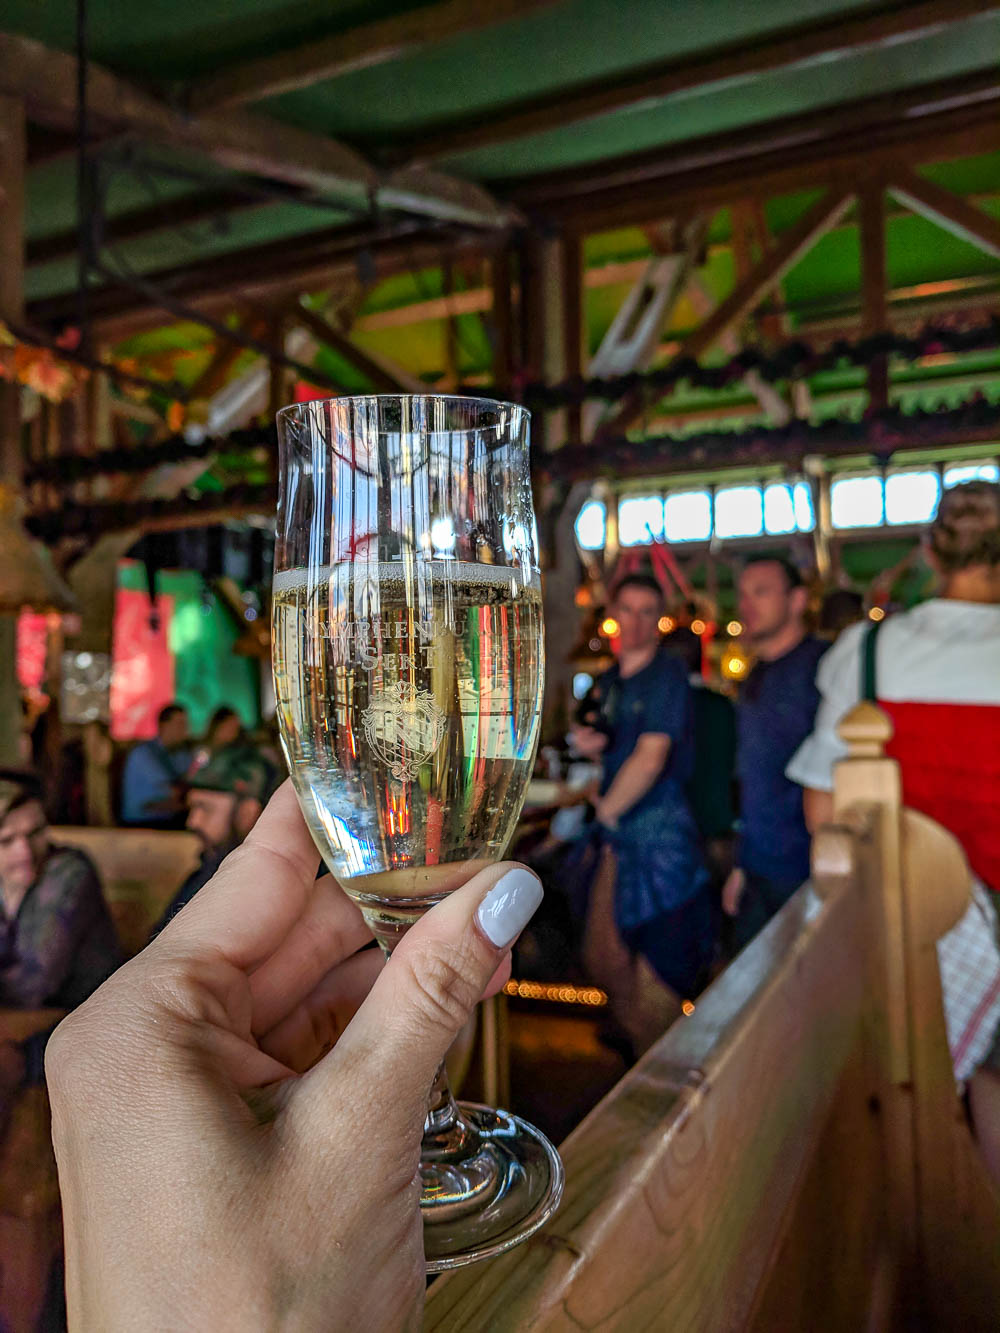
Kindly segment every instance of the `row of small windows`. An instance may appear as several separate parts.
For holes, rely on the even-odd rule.
[[[809,484],[776,482],[762,486],[749,484],[716,489],[714,495],[707,489],[674,492],[667,495],[622,497],[618,505],[618,539],[621,546],[644,545],[656,541],[682,542],[811,532],[816,524]],[[832,525],[842,529],[926,523],[934,516],[943,482],[935,469],[892,472],[885,479],[877,474],[840,477],[832,482],[830,490]],[[599,550],[605,546],[607,521],[605,503],[592,499],[583,506],[576,521],[576,538],[582,550]],[[955,465],[943,471],[944,488],[975,479],[998,480],[1000,471],[995,463]]]

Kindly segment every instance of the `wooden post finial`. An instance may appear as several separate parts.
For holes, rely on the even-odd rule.
[[[893,725],[887,714],[873,702],[861,701],[847,714],[838,727],[838,734],[848,747],[850,759],[883,757],[885,746],[893,734]]]

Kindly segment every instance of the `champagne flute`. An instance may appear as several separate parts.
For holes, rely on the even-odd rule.
[[[429,396],[372,396],[326,400],[284,408],[278,414],[280,477],[273,601],[274,678],[282,743],[303,814],[327,866],[360,907],[387,956],[414,921],[483,866],[502,857],[516,827],[536,755],[544,668],[542,609],[527,448],[528,412],[515,405],[478,399]],[[531,1235],[557,1207],[564,1179],[558,1153],[540,1132],[508,1112],[453,1101],[443,1065],[431,1092],[420,1165],[426,1265],[435,1272],[499,1253]]]

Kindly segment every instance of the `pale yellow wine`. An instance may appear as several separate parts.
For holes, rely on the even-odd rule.
[[[276,574],[273,597],[274,672],[279,722],[287,761],[308,825],[329,868],[363,905],[434,900],[463,883],[477,866],[502,858],[516,825],[535,758],[543,680],[542,612],[538,573],[455,560],[349,563],[315,573],[295,569]]]

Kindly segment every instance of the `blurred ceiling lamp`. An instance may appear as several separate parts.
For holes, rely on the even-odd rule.
[[[71,590],[59,575],[45,546],[29,536],[23,525],[24,502],[10,486],[0,485],[0,614],[15,614],[28,607],[39,613],[52,611],[66,613],[79,611],[79,606]]]

